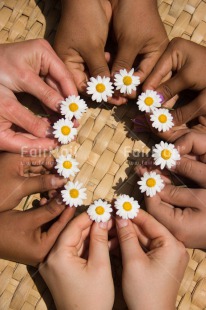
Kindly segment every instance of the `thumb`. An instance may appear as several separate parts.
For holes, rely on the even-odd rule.
[[[185,78],[186,73],[185,71],[183,75],[183,69],[182,71],[180,70],[175,76],[163,83],[155,89],[156,91],[157,92],[162,95],[164,102],[165,102],[172,98],[177,94],[186,89],[190,87],[190,85]]]
[[[119,45],[117,55],[114,61],[112,68],[112,75],[114,75],[117,71],[118,73],[121,69],[125,69],[128,71],[132,68],[137,54],[138,54],[138,51],[132,47],[128,47],[128,44],[121,43],[123,44]]]
[[[193,160],[183,157],[177,164],[174,168],[170,169],[174,172],[180,175],[190,179],[192,180],[202,187],[206,188],[206,181],[205,177],[206,171],[205,163],[200,162],[195,160]]]
[[[151,54],[146,54],[140,63],[136,72],[136,74],[140,77],[141,83],[145,81],[145,80],[149,75],[152,71],[152,70],[157,62],[160,56],[159,53],[153,53]]]
[[[102,76],[110,77],[110,72],[105,56],[104,50],[102,49],[96,49],[92,52],[94,53],[85,53],[85,55],[83,55],[83,57],[87,65],[89,70],[90,76],[94,77],[99,76],[97,75],[104,77]]]
[[[89,257],[88,262],[89,263],[99,268],[100,265],[110,264],[109,252],[108,239],[108,222],[104,223],[100,222],[101,223],[94,223],[92,226],[90,237]]]
[[[195,99],[188,104],[183,105],[183,106],[178,108],[171,112],[175,125],[181,125],[190,121],[201,115],[203,115],[206,113],[205,100],[205,92],[204,92],[201,94]],[[159,92],[159,87],[157,91]],[[162,93],[160,89],[161,95]]]
[[[65,178],[58,176],[60,175],[55,175],[49,174],[51,175],[41,175],[32,177],[24,178],[21,187],[22,197],[37,193],[42,193],[53,189],[57,189],[63,186],[67,183],[67,179],[63,179]]]
[[[144,259],[145,256],[143,251],[140,246],[136,232],[131,221],[129,220],[124,220],[118,217],[117,216],[116,223],[116,227],[122,254],[123,264],[133,261],[137,259]]]

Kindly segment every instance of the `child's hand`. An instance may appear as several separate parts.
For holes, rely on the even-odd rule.
[[[114,287],[112,277],[109,254],[108,243],[108,231],[107,227],[100,227],[100,224],[94,223],[88,217],[87,213],[82,213],[69,224],[59,238],[56,244],[48,257],[46,262],[40,265],[39,270],[41,274],[48,286],[54,298],[56,306],[59,310],[72,309],[78,308],[79,310],[84,309],[93,309],[104,310],[112,309],[114,301]],[[86,252],[89,243],[89,253]],[[90,234],[90,240],[88,238]]]
[[[141,209],[134,221],[117,219],[117,231],[122,254],[123,266],[123,278],[122,282],[124,298],[129,309],[159,310],[164,309],[171,310],[175,309],[176,296],[188,262],[188,255],[183,244],[175,239],[166,228],[159,223],[151,216]],[[146,253],[141,249],[141,244],[148,250]]]
[[[140,78],[142,83],[152,70],[161,55],[164,51],[168,43],[168,39],[162,22],[158,13],[156,1],[152,0],[132,0],[128,1],[122,0],[111,0],[113,11],[113,27],[118,45],[118,52],[112,68],[112,74],[124,68],[128,70],[135,66],[135,60],[138,55],[143,57],[138,66],[138,70],[136,73]]]
[[[206,134],[188,134],[180,138],[174,145],[179,149],[181,156],[188,154],[196,155],[200,161],[183,156],[172,171],[191,180],[197,184],[199,188],[190,188],[179,186],[174,186],[168,181],[163,190],[155,196],[151,198],[145,196],[145,201],[148,212],[152,214],[155,218],[169,229],[174,235],[178,239],[184,243],[186,247],[195,248],[202,248],[206,249],[206,243],[205,239],[206,229],[206,210],[205,206],[206,196],[206,181],[205,177],[206,173],[206,164],[205,166],[206,158],[205,154],[206,152]],[[177,175],[176,178],[180,181]]]
[[[205,103],[206,95],[206,81],[205,77],[206,65],[206,48],[192,42],[179,38],[177,38],[172,40],[167,49],[162,56],[155,67],[155,68],[144,84],[143,89],[154,89],[159,93],[163,95],[165,102],[183,90],[188,89],[200,91],[199,95],[190,103],[171,111],[174,119],[174,124],[177,126],[187,123],[193,119],[200,117],[199,120],[202,125],[206,125],[205,117],[201,117],[206,115],[206,107]],[[174,72],[174,76],[170,79],[160,85],[161,81],[172,71]],[[168,132],[162,135],[166,138],[172,134]]]
[[[66,180],[58,175],[47,174],[54,167],[55,163],[54,157],[50,155],[46,156],[45,155],[33,157],[26,157],[22,155],[17,154],[5,153],[0,153],[0,195],[1,199],[0,204],[0,212],[11,209],[15,208],[25,196],[41,192],[45,192],[52,189],[56,189],[61,187],[65,184]]]
[[[57,56],[47,41],[39,39],[40,40],[32,40],[19,43],[5,44],[0,44],[0,66],[1,70],[0,75],[0,93],[1,97],[0,110],[0,149],[15,152],[20,152],[21,145],[25,145],[29,148],[38,149],[38,145],[46,149],[53,148],[56,146],[55,140],[46,138],[51,137],[52,131],[48,120],[40,118],[24,107],[20,103],[13,93],[25,92],[31,94],[39,99],[46,106],[54,111],[58,112],[60,102],[65,97],[71,94],[77,94],[76,87],[70,74],[62,62]],[[12,124],[23,129],[30,134],[14,133]]]
[[[74,208],[66,208],[59,198],[57,198],[33,210],[21,211],[10,210],[0,213],[0,258],[6,259],[18,262],[35,266],[44,260],[46,256],[54,244],[59,235],[69,221],[73,216],[75,211]],[[56,221],[51,224],[50,222],[58,217],[60,216]],[[49,225],[49,228],[46,229],[45,225]],[[6,186],[10,186],[8,182]]]

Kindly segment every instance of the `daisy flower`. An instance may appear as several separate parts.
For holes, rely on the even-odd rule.
[[[61,103],[60,110],[62,115],[63,115],[71,120],[74,116],[76,119],[80,119],[83,113],[85,113],[88,107],[83,99],[80,99],[80,96],[77,96],[73,95],[68,97],[63,101]]]
[[[91,77],[89,82],[87,83],[88,85],[87,90],[87,94],[92,95],[92,100],[95,101],[99,102],[103,101],[107,102],[107,98],[110,97],[112,97],[113,91],[113,87],[109,77],[103,77],[97,76],[97,78]]]
[[[162,98],[161,97],[156,91],[150,90],[146,90],[146,92],[142,93],[138,98],[137,104],[139,108],[140,111],[144,111],[148,113],[153,111],[154,107],[155,108],[161,107]]]
[[[137,182],[140,187],[141,194],[142,193],[146,192],[146,195],[152,197],[158,192],[159,192],[164,188],[164,184],[162,179],[160,175],[153,171],[151,172],[145,172],[143,176],[140,181]]]
[[[176,161],[180,160],[180,155],[178,151],[173,144],[169,144],[166,142],[161,141],[160,143],[155,145],[155,147],[152,152],[152,156],[154,159],[154,164],[158,166],[159,164],[160,166],[160,168],[163,169],[166,167],[170,169],[170,168],[176,164]]]
[[[77,169],[78,163],[69,153],[67,156],[62,155],[58,158],[56,160],[57,165],[54,167],[56,168],[58,173],[65,178],[69,178],[71,176],[75,176],[76,173],[80,171],[79,170],[78,167]]]
[[[174,125],[173,121],[173,117],[169,111],[168,109],[161,108],[159,109],[154,109],[152,115],[150,115],[150,119],[152,123],[152,127],[156,128],[159,132],[161,131],[165,132],[172,128]]]
[[[73,127],[73,123],[69,120],[65,119],[60,119],[53,125],[54,131],[53,133],[55,138],[57,138],[60,143],[65,144],[66,144],[72,141],[77,134],[77,129]]]
[[[85,192],[86,190],[86,188],[82,188],[82,184],[77,181],[75,183],[70,181],[65,185],[64,190],[61,191],[62,197],[64,202],[71,207],[77,207],[83,204],[83,200],[87,198],[87,196]]]
[[[114,85],[116,86],[116,90],[120,90],[120,93],[127,94],[131,94],[133,90],[135,91],[137,86],[140,84],[140,79],[138,76],[134,76],[133,73],[134,73],[134,69],[131,69],[128,73],[126,69],[123,69],[119,71],[121,72],[114,75]]]
[[[94,201],[94,203],[90,205],[90,206],[87,210],[87,212],[90,217],[90,219],[98,223],[101,222],[107,222],[111,217],[111,212],[113,211],[111,207],[111,204],[107,204],[109,203],[102,201],[104,200],[99,199],[99,200]]]
[[[140,206],[138,202],[134,200],[134,198],[124,194],[125,195],[120,195],[116,200],[114,204],[114,205],[117,210],[117,215],[118,215],[124,219],[132,219],[137,216],[137,214],[139,211]]]

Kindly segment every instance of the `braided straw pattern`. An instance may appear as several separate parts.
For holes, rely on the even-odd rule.
[[[133,169],[136,164],[140,152],[146,157],[153,142],[149,136],[145,134],[136,135],[131,131],[132,125],[131,119],[137,114],[137,106],[130,104],[116,108],[103,104],[99,108],[93,103],[88,102],[90,108],[81,120],[77,141],[67,146],[62,147],[61,151],[67,150],[74,155],[80,164],[80,173],[75,177],[87,187],[88,198],[86,204],[100,197],[110,200],[119,193],[126,193],[142,201],[136,182],[137,178]],[[7,0],[0,2],[0,43],[13,42],[44,37],[52,43],[53,41],[60,14],[60,2],[53,0]],[[35,269],[0,259],[0,310],[34,310],[55,309],[52,298],[47,287]],[[201,44],[205,45],[205,37],[206,5],[205,1],[193,0],[159,0],[159,11],[166,28],[169,37],[181,36]],[[203,251],[195,250],[189,250],[190,260],[177,297],[177,309],[182,310],[191,309],[195,310],[206,309],[206,255]],[[126,309],[121,292],[121,271],[119,260],[113,257],[112,264],[114,273],[116,290],[116,300],[114,309]],[[39,196],[31,196],[28,202],[29,206]],[[17,209],[22,209],[26,199],[24,199]]]

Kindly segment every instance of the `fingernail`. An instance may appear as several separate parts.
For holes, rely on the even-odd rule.
[[[48,127],[46,131],[46,137],[49,138],[53,138],[54,137],[53,134],[54,129],[52,127]]]
[[[122,228],[128,226],[128,220],[122,219],[118,219],[117,222],[119,228]]]
[[[160,93],[157,94],[160,96],[161,102],[162,104],[165,100],[164,96]]]
[[[107,229],[108,223],[109,222],[101,222],[97,225],[102,229]]]
[[[59,205],[63,204],[63,202],[61,198],[58,198],[55,200],[58,205]]]
[[[62,186],[66,184],[67,183],[67,179],[64,178],[59,176],[60,175],[55,174],[53,178],[52,176],[51,182],[51,186],[54,188],[59,187],[60,185]]]
[[[58,102],[57,103],[55,106],[57,111],[60,111],[60,105],[61,105],[63,100]]]

